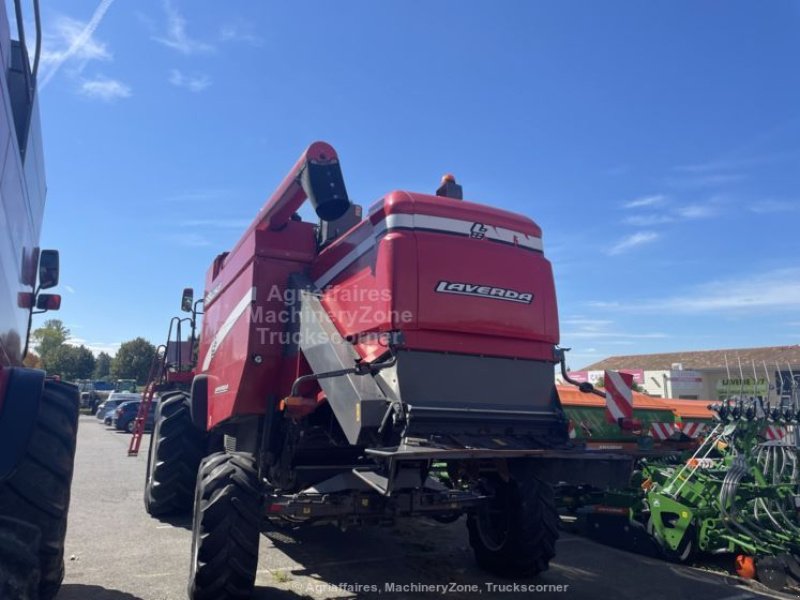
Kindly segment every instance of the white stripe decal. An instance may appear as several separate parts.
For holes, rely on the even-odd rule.
[[[315,285],[319,288],[323,288],[331,281],[360,257],[371,249],[375,245],[375,241],[374,237],[368,237],[349,252],[339,261],[319,278],[315,281]]]
[[[321,288],[327,285],[361,256],[370,250],[378,239],[388,231],[395,229],[418,229],[472,236],[475,222],[436,216],[420,214],[390,214],[373,226],[373,236],[364,240],[315,281],[316,286]],[[487,229],[482,235],[486,239],[517,245],[531,250],[543,251],[542,239],[524,233],[502,228],[487,224],[480,224]]]
[[[256,298],[256,288],[252,287],[233,309],[213,338],[210,348],[204,359],[202,367],[203,372],[207,371],[211,362],[218,350],[220,346],[240,317],[247,309]]]

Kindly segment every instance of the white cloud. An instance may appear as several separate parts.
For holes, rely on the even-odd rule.
[[[629,311],[689,314],[732,312],[745,312],[749,315],[762,314],[780,310],[797,311],[800,306],[800,268],[793,268],[778,269],[762,273],[719,280],[698,286],[681,295],[677,295],[665,298],[627,302],[590,302],[593,307]]]
[[[681,207],[676,210],[677,215],[682,218],[689,220],[707,218],[715,216],[719,213],[719,206],[715,204],[710,203],[706,204],[694,204]]]
[[[86,63],[92,60],[111,60],[111,54],[104,43],[97,41],[92,37],[114,0],[101,0],[90,19],[86,24],[68,17],[60,17],[55,20],[55,31],[43,36],[42,66],[44,70],[39,81],[39,88],[43,89],[52,79],[66,62],[74,62],[78,71],[82,70]]]
[[[169,82],[174,86],[184,88],[196,93],[203,91],[211,85],[211,79],[206,75],[200,75],[192,76],[186,75],[177,69],[173,69],[170,74]]]
[[[570,325],[580,327],[585,330],[595,330],[603,328],[613,324],[613,321],[606,319],[595,319],[580,317],[572,317],[566,318],[560,320],[561,325]]]
[[[63,285],[64,289],[71,294],[75,294],[75,290],[72,286],[68,285],[64,284],[66,285]]]
[[[131,88],[127,85],[117,80],[106,78],[99,75],[96,79],[83,81],[80,88],[80,92],[87,97],[94,98],[109,102],[122,98],[126,98],[132,95]]]
[[[171,234],[168,239],[173,242],[186,247],[194,247],[192,248],[210,246],[211,242],[204,236],[197,233],[187,232],[183,232],[179,233]]]
[[[664,204],[667,198],[663,195],[659,194],[657,195],[653,195],[641,197],[628,202],[623,205],[624,208],[628,209],[648,207]]]
[[[185,55],[190,55],[200,53],[206,53],[214,51],[214,47],[207,43],[193,39],[189,36],[186,30],[186,21],[170,0],[164,0],[164,8],[167,20],[166,29],[166,34],[163,36],[153,36],[154,40]]]
[[[657,232],[649,231],[640,231],[627,236],[623,238],[607,250],[607,254],[612,255],[619,255],[632,249],[655,241],[660,237]]]
[[[115,356],[122,342],[108,342],[90,341],[82,338],[72,337],[65,341],[68,344],[74,346],[80,346],[82,345],[89,349],[96,357],[100,352],[105,352],[111,356]]]
[[[665,214],[659,214],[632,215],[627,217],[622,221],[626,224],[639,227],[650,227],[656,225],[664,224],[672,222],[675,220],[672,216]]]
[[[223,26],[220,31],[220,40],[224,42],[235,42],[248,44],[255,47],[260,47],[263,43],[263,39],[253,33],[246,25],[240,23],[238,24],[228,24]]]

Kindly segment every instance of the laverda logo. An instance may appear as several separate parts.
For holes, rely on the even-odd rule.
[[[502,300],[520,303],[530,304],[535,296],[531,293],[518,291],[513,289],[468,283],[456,282],[450,282],[443,280],[438,282],[435,291],[439,293],[443,293],[481,297],[491,299]]]

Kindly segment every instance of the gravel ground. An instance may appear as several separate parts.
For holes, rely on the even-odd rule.
[[[463,519],[449,526],[420,520],[402,522],[391,528],[372,528],[342,532],[330,526],[266,531],[262,538],[255,599],[340,598],[370,597],[397,598],[529,598],[533,595],[547,598],[637,600],[645,597],[649,600],[682,598],[724,600],[744,600],[749,598],[784,597],[742,583],[736,578],[678,566],[609,548],[564,532],[558,544],[558,555],[548,572],[536,579],[514,581],[492,578],[475,567]],[[143,452],[136,458],[126,457],[129,435],[112,431],[85,414],[80,423],[72,502],[66,546],[66,580],[56,600],[185,600],[191,533],[188,519],[170,522],[154,520],[144,512],[142,494],[148,438],[143,439]],[[520,586],[550,586],[550,592],[537,587],[526,591]]]

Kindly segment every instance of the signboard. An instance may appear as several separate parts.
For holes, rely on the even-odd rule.
[[[572,371],[568,372],[569,377],[581,383],[587,382],[595,384],[603,377],[604,371],[600,370],[584,370],[580,371]],[[633,375],[633,382],[640,385],[644,383],[644,370],[640,369],[621,369],[617,372]]]
[[[769,394],[770,384],[766,378],[747,378],[743,379],[739,378],[733,378],[729,379],[722,379],[716,384],[718,399],[723,399],[735,396],[766,396]]]
[[[696,371],[684,370],[671,370],[668,378],[671,385],[671,394],[674,398],[679,395],[694,395],[698,396],[702,395],[703,381],[702,374]]]

